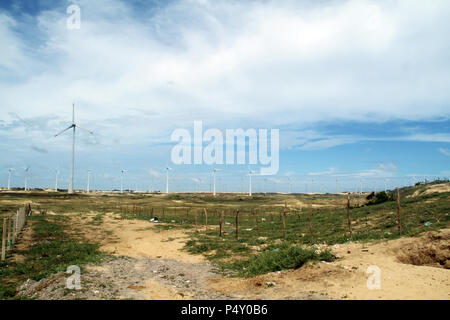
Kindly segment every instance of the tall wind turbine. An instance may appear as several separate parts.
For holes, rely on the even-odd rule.
[[[89,168],[87,171],[88,176],[87,181],[87,185],[86,192],[89,193],[90,191],[90,177],[91,171]]]
[[[14,172],[14,169],[13,168],[9,168],[8,171],[8,190],[10,190],[11,182],[11,176],[13,170]]]
[[[171,169],[168,165],[167,163],[166,168],[166,192],[168,195],[169,191],[169,170],[171,170]]]
[[[28,177],[28,173],[30,168],[28,165],[25,170],[25,178],[24,187],[24,191],[27,191],[28,189],[27,181]]]
[[[213,196],[216,196],[216,172],[221,170],[219,169],[214,168],[213,171]]]
[[[59,170],[57,167],[56,171],[56,175],[55,186],[55,192],[59,191],[58,190],[58,180]]]
[[[72,104],[73,109],[72,116],[72,123],[70,126],[54,136],[56,137],[60,135],[64,132],[70,129],[72,129],[73,133],[72,150],[71,164],[70,171],[70,176],[68,193],[70,194],[73,193],[74,185],[73,180],[74,182],[74,169],[75,149],[75,134],[76,128],[82,129],[87,131],[91,134],[93,134],[94,133],[90,131],[81,127],[75,123],[74,110],[74,104]]]
[[[124,172],[126,172],[125,168],[124,170],[123,168],[121,171],[121,182],[120,193],[123,193],[123,176]]]

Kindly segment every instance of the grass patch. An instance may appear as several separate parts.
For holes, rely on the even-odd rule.
[[[99,244],[93,243],[78,239],[71,238],[64,230],[68,225],[70,219],[64,216],[34,216],[29,218],[33,223],[33,239],[31,247],[25,250],[16,252],[24,256],[23,263],[12,262],[0,266],[0,299],[13,299],[16,294],[16,287],[28,279],[38,281],[60,271],[65,271],[69,265],[77,265],[81,267],[85,264],[99,261],[105,255],[99,251]]]
[[[237,270],[240,276],[250,277],[271,272],[281,271],[289,269],[297,269],[301,267],[309,261],[332,261],[336,258],[328,249],[319,253],[314,249],[310,248],[305,248],[288,243],[284,243],[277,246],[271,246],[259,254],[252,256],[247,260],[234,262],[231,266],[233,269]]]

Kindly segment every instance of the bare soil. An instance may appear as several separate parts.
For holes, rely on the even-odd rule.
[[[366,244],[357,243],[329,246],[340,259],[331,263],[310,263],[300,269],[267,274],[247,279],[225,277],[216,273],[215,267],[200,255],[193,255],[181,250],[188,237],[183,230],[164,230],[147,221],[139,220],[122,220],[120,216],[109,213],[104,216],[103,222],[97,225],[92,224],[92,216],[86,218],[79,215],[72,215],[73,224],[83,231],[83,236],[102,244],[102,250],[113,255],[97,265],[89,265],[82,272],[81,278],[82,290],[66,290],[65,283],[68,275],[61,273],[38,282],[28,281],[20,287],[20,294],[40,299],[260,299],[450,299],[449,241],[450,229],[445,229],[440,232],[428,233],[418,238],[404,238],[391,241]],[[367,286],[367,268],[374,265],[381,269],[381,290],[370,290]]]

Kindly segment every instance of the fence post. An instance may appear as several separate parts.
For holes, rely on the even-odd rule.
[[[311,204],[308,212],[309,227],[311,236],[311,241],[314,242],[314,236],[312,224],[312,206]]]
[[[2,240],[1,257],[1,261],[5,261],[6,255],[6,241],[7,223],[7,218],[3,218],[3,227]]]
[[[254,213],[256,225],[257,236],[259,237],[260,236],[259,229],[258,212],[259,211],[255,210]]]
[[[219,212],[219,236],[222,237],[223,222],[223,218],[224,214],[223,210]]]
[[[7,243],[7,251],[10,251],[11,249],[12,233],[12,220],[10,215],[8,218],[8,226]]]
[[[397,187],[397,210],[398,224],[398,228],[399,234],[401,237],[402,233],[402,229],[401,212],[400,199],[400,195],[398,185]]]
[[[239,230],[239,209],[237,209],[236,212],[236,240],[240,239],[239,238],[238,234]]]
[[[285,206],[282,213],[283,232],[283,237],[285,241],[286,239],[286,212],[287,204],[285,200]]]
[[[347,197],[347,211],[348,227],[350,235],[351,240],[352,238],[352,232],[351,225],[350,208],[350,195],[348,192]]]
[[[206,232],[208,232],[208,214],[206,208],[204,208],[205,218]]]
[[[198,232],[197,217],[197,211],[195,211],[195,228],[197,234]]]

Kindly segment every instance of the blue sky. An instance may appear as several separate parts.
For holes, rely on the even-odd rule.
[[[280,130],[280,169],[276,176],[254,178],[254,191],[328,191],[343,190],[353,191],[361,186],[366,190],[410,184],[418,180],[450,177],[450,66],[449,53],[450,5],[449,1],[372,1],[368,0],[346,1],[137,1],[100,0],[92,1],[1,1],[0,6],[0,168],[0,186],[7,186],[8,168],[14,168],[12,186],[24,186],[24,168],[30,165],[29,184],[33,187],[54,187],[56,167],[60,170],[60,187],[68,187],[71,139],[68,133],[56,138],[52,136],[70,124],[72,102],[76,103],[76,121],[96,133],[92,136],[81,130],[77,132],[77,143],[75,188],[85,188],[88,168],[92,170],[93,188],[120,188],[120,170],[126,167],[125,188],[164,190],[166,162],[172,167],[170,184],[173,191],[210,190],[212,166],[203,165],[175,165],[170,163],[171,133],[178,128],[192,129],[194,120],[202,120],[205,127],[220,129],[276,128]],[[248,190],[248,166],[226,165],[218,175],[218,189],[225,191]],[[81,29],[67,29],[67,6],[77,4],[81,11]]]

